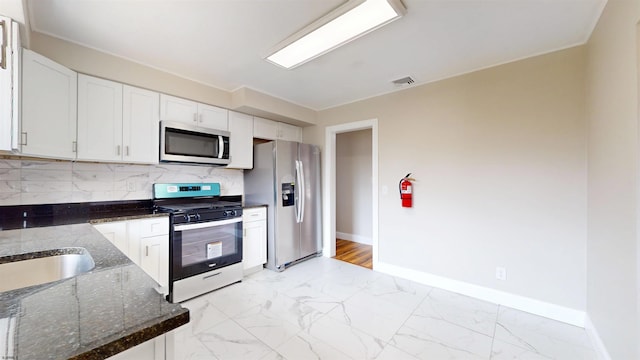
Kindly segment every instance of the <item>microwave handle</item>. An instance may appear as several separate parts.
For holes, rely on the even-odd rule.
[[[219,148],[218,154],[218,158],[222,159],[224,152],[224,141],[223,136],[219,135],[218,138],[218,150]]]

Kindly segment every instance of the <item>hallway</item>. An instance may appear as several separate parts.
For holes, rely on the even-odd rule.
[[[372,246],[351,241],[339,239],[336,239],[336,254],[335,259],[343,261],[370,269],[372,269]]]

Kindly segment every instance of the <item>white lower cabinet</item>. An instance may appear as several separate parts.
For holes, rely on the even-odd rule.
[[[148,274],[158,282],[161,286],[166,287],[168,286],[168,267],[169,263],[168,254],[168,239],[167,235],[158,235],[154,236],[140,238],[140,247],[141,251],[140,258],[140,262],[139,266]]]
[[[267,260],[266,241],[267,243],[266,207],[257,207],[255,208],[248,208],[243,210],[243,265],[244,273],[248,274],[262,269]]]
[[[168,289],[169,244],[169,226],[168,217],[154,217],[154,218],[112,222],[96,224],[93,226],[135,263],[164,288]]]

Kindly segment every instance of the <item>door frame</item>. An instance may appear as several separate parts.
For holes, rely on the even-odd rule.
[[[323,178],[323,196],[324,200],[323,215],[323,255],[327,257],[334,257],[336,253],[336,138],[337,134],[361,130],[372,129],[372,153],[371,155],[372,167],[372,259],[373,268],[375,271],[378,261],[378,161],[378,119],[371,119],[326,127],[325,132],[325,147],[324,166],[325,172]]]

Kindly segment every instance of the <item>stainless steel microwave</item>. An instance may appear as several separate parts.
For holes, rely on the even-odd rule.
[[[178,122],[166,121],[160,121],[160,162],[200,163],[203,164],[226,165],[230,163],[230,133],[226,131],[198,127]]]

